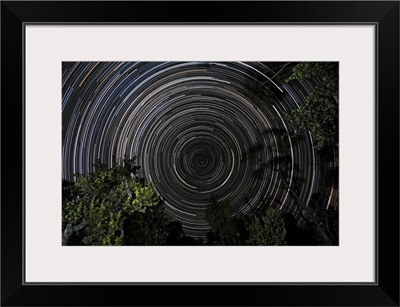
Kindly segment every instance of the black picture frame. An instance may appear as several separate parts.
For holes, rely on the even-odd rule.
[[[399,1],[292,1],[218,2],[177,2],[103,1],[97,2],[65,1],[1,1],[1,306],[182,306],[220,305],[243,306],[399,306]],[[25,284],[23,276],[24,170],[24,120],[23,116],[24,100],[24,53],[23,46],[24,24],[29,22],[42,23],[165,23],[184,24],[195,23],[230,24],[247,23],[320,24],[324,23],[341,24],[376,24],[376,83],[377,87],[376,142],[376,243],[376,283],[370,284],[339,283],[335,284],[152,284],[135,285],[125,284],[77,284],[61,285],[43,284],[37,285]]]

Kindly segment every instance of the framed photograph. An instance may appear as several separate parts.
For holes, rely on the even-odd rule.
[[[399,1],[322,1],[186,2],[124,1],[120,2],[2,1],[1,6],[1,162],[1,305],[6,306],[156,306],[183,305],[299,306],[399,306]]]

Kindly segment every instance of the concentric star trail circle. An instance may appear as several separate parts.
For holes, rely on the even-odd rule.
[[[98,160],[111,166],[113,162],[126,156],[137,157],[137,164],[141,166],[140,175],[153,184],[159,196],[164,202],[167,214],[172,218],[180,221],[189,235],[202,236],[211,229],[205,219],[205,208],[212,194],[220,200],[229,200],[234,215],[248,214],[262,204],[279,204],[279,209],[290,209],[292,204],[282,186],[275,169],[281,156],[291,156],[287,165],[290,183],[301,171],[309,178],[302,188],[300,197],[305,200],[318,188],[316,182],[315,155],[311,138],[301,144],[293,145],[285,134],[277,134],[273,132],[287,129],[280,113],[297,106],[307,88],[288,87],[278,80],[267,80],[268,64],[231,62],[215,63],[189,62],[154,62],[148,63],[126,62],[104,62],[74,63],[63,63],[63,97],[62,101],[63,119],[63,178],[73,180],[75,173],[91,173],[94,162]],[[273,92],[283,93],[273,104],[258,104],[253,100],[249,89],[265,87],[265,83],[273,87]]]

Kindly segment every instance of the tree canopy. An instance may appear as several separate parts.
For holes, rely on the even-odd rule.
[[[315,140],[315,145],[318,150],[321,150],[331,142],[337,144],[338,140],[338,63],[334,62],[304,62],[298,64],[293,67],[291,75],[286,80],[286,82],[291,82],[295,80],[300,81],[313,81],[313,90],[306,98],[305,102],[299,108],[287,112],[286,117],[289,123],[289,128],[295,133],[300,133],[309,131]]]
[[[195,239],[187,235],[179,221],[172,221],[164,214],[164,208],[153,187],[137,177],[137,168],[133,158],[108,169],[103,165],[97,164],[93,173],[85,176],[78,175],[75,183],[63,182],[63,245],[199,245],[286,245],[289,237],[290,244],[302,244],[304,235],[298,238],[293,237],[293,233],[300,233],[300,229],[295,230],[296,226],[292,226],[275,214],[272,208],[262,209],[249,216],[233,216],[230,200],[218,201],[216,197],[210,198],[206,211],[206,219],[213,230],[208,234],[206,243],[201,239]],[[309,237],[313,240],[310,244],[324,244],[311,238],[316,232],[312,228]]]
[[[62,212],[63,224],[63,245],[192,245],[202,244],[201,240],[197,240],[185,234],[181,222],[170,220],[165,213],[163,204],[151,183],[144,184],[144,178],[137,178],[137,172],[139,167],[135,165],[135,159],[124,159],[124,160],[110,169],[100,163],[96,163],[93,173],[86,175],[77,175],[74,183],[63,181],[63,208]]]
[[[160,205],[160,201],[152,185],[148,184],[144,185],[136,176],[137,170],[134,159],[125,159],[123,162],[108,170],[104,165],[97,163],[95,167],[96,171],[86,176],[78,175],[73,190],[74,197],[63,204],[63,226],[70,229],[75,225],[80,225],[79,234],[81,238],[81,244],[88,245],[123,245],[126,239],[125,230],[129,223],[130,218],[138,214],[144,214],[152,208]]]
[[[268,208],[261,216],[253,215],[251,218],[251,222],[249,228],[249,238],[247,243],[251,245],[286,245],[286,230],[283,221],[276,216],[275,212],[272,208]]]
[[[261,212],[253,213],[250,217],[246,216],[236,217],[232,216],[232,209],[229,201],[219,201],[213,196],[208,203],[206,214],[206,218],[213,230],[208,236],[208,243],[212,245],[286,245],[286,231],[284,222],[275,212],[272,208],[265,209]]]

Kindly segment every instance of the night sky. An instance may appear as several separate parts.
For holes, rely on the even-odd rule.
[[[164,202],[166,213],[174,219],[179,220],[189,235],[200,236],[210,230],[205,218],[206,205],[212,194],[219,200],[229,200],[235,217],[250,214],[259,206],[267,205],[286,213],[294,205],[294,201],[280,179],[277,170],[284,170],[286,183],[297,186],[298,195],[304,203],[308,203],[312,195],[321,189],[321,171],[317,165],[318,157],[311,138],[307,133],[301,142],[294,142],[287,134],[287,125],[282,116],[283,112],[299,107],[314,86],[307,82],[286,83],[279,77],[285,74],[285,63],[233,62],[63,62],[62,67],[62,167],[63,179],[73,181],[75,173],[87,174],[92,171],[92,166],[97,159],[111,167],[114,159],[119,160],[125,157],[137,157],[137,163],[141,168],[138,175],[153,183],[158,194]],[[257,98],[257,92],[262,92],[263,98]]]

